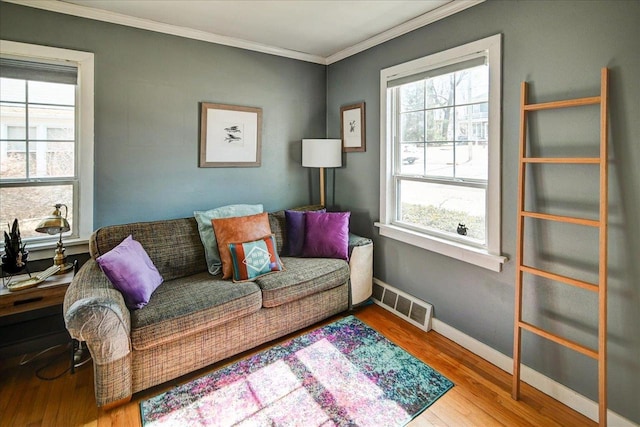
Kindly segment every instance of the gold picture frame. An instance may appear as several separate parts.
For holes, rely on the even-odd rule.
[[[341,107],[341,135],[343,152],[366,152],[366,139],[365,130],[366,126],[365,117],[365,102],[354,104]]]
[[[201,107],[200,132],[199,167],[261,167],[261,148],[262,108],[202,102]]]

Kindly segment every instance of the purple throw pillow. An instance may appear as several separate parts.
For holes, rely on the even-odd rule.
[[[306,232],[305,219],[306,211],[285,210],[286,241],[283,248],[283,254],[287,256],[302,256]],[[312,212],[326,212],[326,209],[322,209]]]
[[[306,212],[306,233],[303,250],[303,256],[308,257],[338,258],[343,259],[348,261],[348,241],[350,212],[330,212],[326,213],[310,212]]]
[[[102,270],[113,285],[117,289],[122,293],[126,304],[131,309],[140,309],[146,305],[155,289],[162,283],[163,279],[141,244],[135,240],[130,235],[110,251],[100,256],[96,260]]]

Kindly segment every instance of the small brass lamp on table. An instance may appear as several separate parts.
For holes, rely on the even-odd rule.
[[[70,226],[67,219],[68,209],[66,205],[62,204],[56,204],[55,209],[52,213],[40,222],[35,231],[52,235],[59,234],[60,235],[59,239],[53,260],[53,264],[60,266],[59,274],[67,272],[73,268],[73,264],[66,262],[65,248],[62,243],[62,234],[70,230]],[[65,213],[63,218],[60,209],[63,205],[65,209]]]

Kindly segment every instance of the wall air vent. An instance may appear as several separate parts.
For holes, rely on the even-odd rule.
[[[379,280],[374,278],[372,300],[377,304],[423,330],[427,331],[431,330],[431,323],[433,307],[431,304],[420,300],[393,287]]]

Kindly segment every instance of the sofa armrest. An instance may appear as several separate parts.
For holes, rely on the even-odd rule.
[[[349,261],[350,273],[350,306],[356,305],[364,302],[372,295],[373,273],[373,243],[371,239],[366,238],[349,233],[349,251],[350,257]]]
[[[98,406],[103,406],[115,401],[120,401],[131,396],[131,368],[130,313],[120,292],[113,287],[94,259],[90,259],[82,267],[75,276],[66,292],[63,306],[65,325],[72,338],[85,342],[93,358],[96,399]]]
[[[130,314],[124,302],[122,294],[114,288],[94,260],[90,259],[79,271],[75,276],[65,295],[64,306],[64,318],[67,329],[72,337],[91,346],[94,363],[103,364],[119,359],[127,355],[130,350]]]
[[[351,233],[349,233],[349,243],[348,241],[349,247],[349,255],[351,256],[352,253],[354,249],[358,247],[371,245],[374,243],[371,239],[364,237]]]

